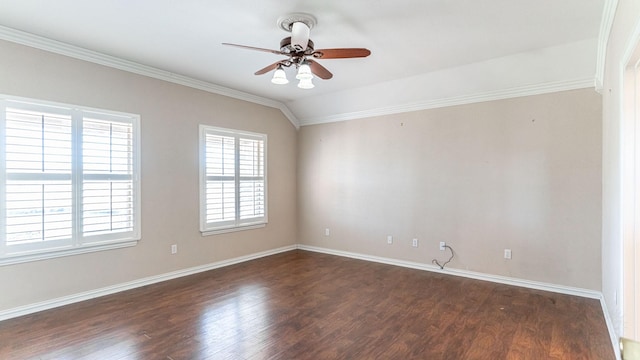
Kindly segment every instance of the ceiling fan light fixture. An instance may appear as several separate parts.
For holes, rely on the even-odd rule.
[[[316,86],[312,83],[312,80],[310,79],[300,79],[300,80],[297,86],[302,89],[312,89]]]
[[[298,71],[296,77],[296,79],[301,80],[308,80],[310,81],[313,77],[310,66],[305,62],[299,66]]]
[[[289,80],[287,79],[286,74],[281,65],[276,69],[276,70],[271,81],[274,84],[281,85],[288,84]]]

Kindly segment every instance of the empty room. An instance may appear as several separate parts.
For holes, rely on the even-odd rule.
[[[343,1],[54,1],[0,1],[0,359],[595,359],[639,359],[640,320],[640,138],[640,2],[636,0],[586,0],[544,1],[507,0]]]

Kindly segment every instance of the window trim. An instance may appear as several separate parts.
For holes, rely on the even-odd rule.
[[[218,127],[209,125],[199,124],[199,194],[200,202],[199,206],[200,230],[202,236],[207,236],[263,228],[268,222],[268,139],[266,134]],[[263,141],[264,190],[264,215],[260,220],[252,222],[245,222],[239,224],[240,220],[236,219],[234,224],[227,224],[219,226],[207,226],[206,217],[206,136],[208,131],[227,135],[237,139],[242,138],[259,139]],[[233,178],[238,176],[238,169],[236,166],[236,173]]]
[[[141,238],[141,158],[141,145],[140,116],[135,114],[114,111],[48,101],[0,94],[0,150],[0,166],[5,166],[6,160],[4,148],[6,139],[5,125],[6,107],[16,106],[49,113],[70,114],[74,123],[73,127],[74,139],[78,139],[77,133],[82,131],[82,119],[97,116],[101,119],[131,123],[133,136],[132,163],[133,172],[132,176],[133,188],[133,229],[129,237],[118,239],[110,239],[106,235],[104,240],[82,242],[82,232],[75,231],[75,236],[71,238],[70,244],[63,246],[37,249],[15,253],[5,252],[6,248],[4,234],[6,230],[5,208],[6,196],[5,191],[0,191],[0,260],[0,266],[43,260],[86,253],[135,246]],[[78,204],[81,200],[76,190],[80,189],[74,185],[73,189],[74,206],[74,216],[77,216]],[[74,141],[73,145],[73,162],[82,161],[78,157],[83,155],[77,149],[82,146]],[[74,169],[71,178],[74,183],[81,181],[83,174]],[[5,169],[0,169],[0,184],[6,184],[7,178]],[[80,125],[76,124],[80,120]]]

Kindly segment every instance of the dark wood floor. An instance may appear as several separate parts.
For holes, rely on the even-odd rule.
[[[304,251],[293,251],[236,265],[1,322],[0,327],[0,359],[362,359],[615,359],[599,302],[595,300],[509,286]]]

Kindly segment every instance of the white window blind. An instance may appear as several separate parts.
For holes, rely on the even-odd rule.
[[[200,130],[200,142],[202,158],[201,179],[201,229],[202,233],[239,229],[267,223],[266,198],[266,135],[218,128],[201,125]]]
[[[21,99],[2,99],[0,103],[0,144],[4,149],[0,153],[0,176],[5,189],[0,194],[0,224],[3,230],[0,242],[0,264],[64,255],[68,253],[92,251],[134,241],[139,239],[139,231],[138,130],[138,117],[131,115],[108,113],[56,104],[41,104]]]
[[[6,220],[5,242],[8,249],[36,249],[43,246],[62,246],[69,245],[73,230],[72,210],[73,206],[72,171],[72,120],[70,115],[45,113],[7,107],[5,124]]]
[[[134,226],[133,131],[133,124],[90,118],[83,120],[83,162],[83,196],[82,231],[84,237],[134,231]]]

